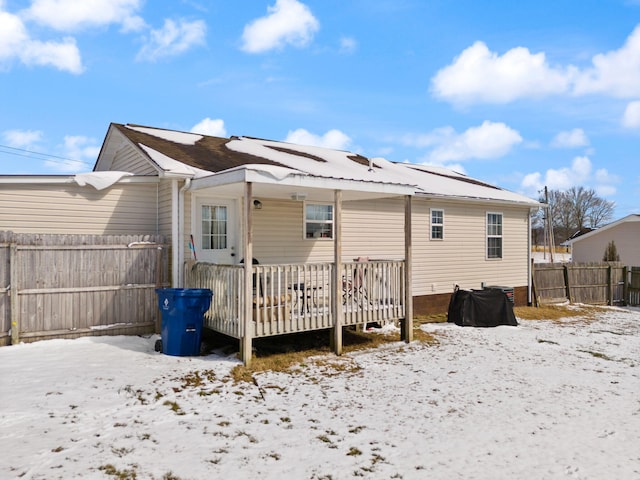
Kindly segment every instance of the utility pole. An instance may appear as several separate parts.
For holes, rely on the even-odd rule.
[[[548,197],[548,190],[547,186],[544,187],[545,203],[546,204],[545,211],[545,223],[544,227],[545,235],[545,248],[544,257],[546,261],[546,249],[547,245],[549,246],[550,258],[551,263],[555,262],[554,261],[554,256],[555,244],[553,230],[553,222]]]

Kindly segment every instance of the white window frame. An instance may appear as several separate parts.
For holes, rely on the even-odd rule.
[[[325,240],[332,241],[335,235],[334,214],[334,205],[330,203],[314,202],[304,202],[303,219],[303,239],[308,240]],[[328,207],[330,210],[331,220],[307,220],[307,206],[317,206]],[[329,225],[331,226],[331,235],[328,237],[307,237],[307,228],[308,224]]]
[[[430,208],[429,236],[430,240],[437,241],[443,241],[445,237],[444,234],[444,221],[445,213],[444,209],[440,208]],[[433,212],[441,212],[441,223],[433,223]],[[441,227],[441,237],[434,237],[433,232],[433,227]]]
[[[492,261],[499,261],[503,259],[504,253],[504,216],[502,212],[493,212],[487,211],[485,216],[486,234],[485,251],[486,259]],[[500,239],[500,256],[489,256],[489,248],[490,239],[496,239],[496,238]],[[494,215],[499,216],[500,220],[500,224],[499,225],[500,229],[499,233],[491,232],[489,231],[490,227],[497,224],[490,224],[489,219],[490,215]]]

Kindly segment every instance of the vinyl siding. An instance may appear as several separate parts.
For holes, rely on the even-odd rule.
[[[480,288],[483,282],[488,285],[523,286],[528,284],[528,238],[529,234],[528,221],[529,208],[515,208],[485,204],[425,201],[418,199],[413,203],[413,295],[424,295],[451,292],[455,284],[467,289]],[[503,213],[503,253],[501,259],[486,259],[486,216],[488,212]],[[430,240],[429,221],[430,208],[444,209],[444,240]]]
[[[528,208],[523,208],[466,202],[436,202],[415,198],[412,202],[413,224],[412,248],[413,252],[413,295],[424,295],[450,293],[456,283],[462,288],[480,288],[483,282],[490,285],[526,286],[528,270]],[[333,242],[325,240],[308,240],[303,238],[303,202],[276,200],[261,198],[262,209],[253,211],[254,232],[253,239],[254,257],[264,264],[277,263],[333,262]],[[376,259],[404,259],[404,198],[395,198],[343,203],[343,261],[351,261],[360,256]],[[503,213],[503,259],[486,259],[486,212]],[[444,210],[444,240],[430,240],[430,207]],[[238,234],[238,249],[242,239]]]
[[[572,258],[574,262],[582,263],[595,262],[601,262],[609,242],[614,241],[621,261],[628,266],[640,266],[640,243],[638,239],[640,236],[640,222],[621,223],[621,224],[593,234],[588,237],[575,242],[572,247]]]
[[[132,146],[127,144],[118,150],[113,158],[110,170],[131,172],[137,175],[150,175],[157,176],[158,172],[144,156]]]
[[[276,263],[333,262],[333,242],[329,240],[308,240],[303,238],[304,202],[261,199],[263,206],[261,210],[255,210],[253,217],[254,227],[253,244],[254,256],[262,263]]]
[[[171,216],[172,212],[171,181],[161,181],[158,188],[158,215],[159,233],[170,239],[172,234],[172,220]]]
[[[17,233],[86,234],[158,234],[156,206],[157,184],[120,184],[99,192],[92,187],[81,187],[75,184],[63,185],[39,185],[4,186],[0,192],[0,230],[9,230]]]

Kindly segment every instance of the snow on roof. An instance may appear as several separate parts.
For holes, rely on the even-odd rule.
[[[368,164],[354,161],[355,154],[348,152],[310,146],[305,146],[245,137],[241,137],[227,142],[226,147],[234,151],[245,153],[270,160],[302,172],[322,177],[405,185],[415,187],[417,194],[505,201],[537,205],[537,202],[525,196],[484,183],[443,167],[420,165],[405,163],[394,163],[382,158],[370,158]]]
[[[140,143],[139,145],[159,167],[167,173],[177,175],[182,175],[197,178],[210,175],[213,173],[208,171],[189,166],[147,146]]]
[[[119,171],[100,171],[96,172],[82,173],[74,175],[74,181],[81,186],[91,185],[98,190],[102,190],[111,186],[124,177],[133,175],[132,173]]]
[[[283,180],[292,175],[308,175],[308,173],[295,169],[275,165],[259,164],[247,164],[242,166],[230,168],[216,173],[217,174],[242,170],[250,170],[267,174],[277,180]]]
[[[442,166],[431,165],[419,164],[413,164],[404,162],[403,164],[410,168],[422,171],[429,173],[433,173],[464,178],[470,178],[465,175],[456,171],[447,168]]]
[[[169,130],[135,126],[129,125],[125,125],[125,127],[135,131],[158,137],[170,141],[186,145],[193,145],[204,137],[202,135],[184,132]]]
[[[126,129],[150,136],[147,143],[141,138],[133,139],[163,171],[169,174],[199,178],[237,169],[251,170],[269,174],[278,181],[294,174],[305,175],[332,180],[344,180],[390,186],[399,186],[412,189],[418,195],[451,198],[471,199],[525,204],[534,207],[539,203],[525,196],[496,187],[443,167],[392,162],[382,158],[368,158],[351,152],[248,137],[233,137],[229,140],[211,137],[201,141],[202,135],[138,126],[125,125]],[[162,142],[172,142],[178,148],[174,149]],[[161,140],[156,143],[151,137]]]
[[[354,153],[311,146],[307,146],[245,137],[241,137],[227,142],[226,147],[231,150],[267,159],[295,170],[319,177],[398,184],[415,186],[415,182],[409,177],[398,171],[392,163],[382,159],[372,159],[369,165],[356,162],[351,157],[355,157]]]

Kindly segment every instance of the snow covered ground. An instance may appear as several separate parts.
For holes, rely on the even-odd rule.
[[[551,256],[550,252],[532,252],[532,257],[535,263],[551,263]],[[553,253],[553,259],[554,263],[564,263],[571,262],[571,253]]]
[[[312,359],[289,373],[262,373],[251,383],[234,384],[228,373],[238,362],[233,356],[171,357],[154,352],[155,337],[103,337],[51,341],[0,348],[0,478],[43,479],[215,479],[513,479],[640,479],[640,309],[608,308],[594,320],[521,321],[520,326],[485,329],[463,328],[450,324],[433,324],[423,327],[438,337],[439,345],[394,343],[375,350]]]

